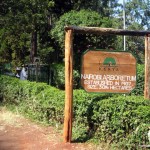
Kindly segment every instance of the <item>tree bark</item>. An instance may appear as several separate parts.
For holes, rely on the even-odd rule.
[[[72,30],[76,32],[74,33],[81,33],[79,34],[87,33],[100,35],[101,34],[109,34],[118,35],[122,35],[137,36],[144,36],[148,34],[150,34],[150,31],[142,31],[136,30],[138,31],[132,30],[127,30],[119,29],[107,28],[91,27],[83,27],[71,26],[67,26],[66,25],[65,30]]]
[[[37,31],[33,31],[32,34],[31,41],[31,45],[30,58],[30,62],[33,63],[34,61],[34,57],[37,56]]]
[[[72,30],[68,30],[66,33],[65,42],[65,109],[64,126],[64,140],[65,144],[67,142],[71,142],[72,132],[72,119],[73,109],[72,111],[73,103],[73,43],[72,45],[73,41],[73,32]]]

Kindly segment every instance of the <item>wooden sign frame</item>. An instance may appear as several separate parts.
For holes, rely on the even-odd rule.
[[[108,28],[88,27],[82,27],[73,26],[69,26],[65,27],[65,105],[64,124],[64,131],[63,135],[65,144],[67,142],[71,143],[72,131],[72,126],[73,104],[73,35],[74,33],[83,34],[95,34],[100,35],[105,34],[110,35],[108,34],[116,35],[120,35],[139,36],[145,36],[145,77],[144,94],[144,98],[146,99],[150,99],[150,55],[150,31],[140,31],[130,30],[116,29]]]
[[[90,48],[83,53],[81,59],[81,66],[80,70],[81,74],[80,83],[81,87],[87,92],[106,93],[129,93],[133,91],[136,86],[137,70],[137,61],[135,55],[131,52],[127,51],[123,51],[99,49]],[[105,62],[102,61],[107,61]]]

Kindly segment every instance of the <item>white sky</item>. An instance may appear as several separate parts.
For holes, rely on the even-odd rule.
[[[122,4],[123,4],[123,0],[119,0],[118,2]]]

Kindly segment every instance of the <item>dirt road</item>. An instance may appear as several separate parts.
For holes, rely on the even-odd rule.
[[[31,120],[26,119],[18,114],[15,114],[7,110],[3,107],[1,107],[0,110],[0,150],[104,150],[104,148],[94,146],[90,144],[80,143],[70,143],[72,144],[67,143],[63,143],[62,136],[61,134],[56,131],[57,130],[52,127],[46,127],[35,123],[30,121]]]

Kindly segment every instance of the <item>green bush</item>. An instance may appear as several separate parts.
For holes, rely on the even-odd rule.
[[[146,100],[142,97],[129,96],[125,97],[124,96],[120,96],[115,98],[113,97],[109,99],[105,99],[96,103],[93,108],[93,114],[92,119],[94,123],[95,129],[95,134],[94,136],[98,138],[101,137],[101,140],[115,142],[121,142],[125,140],[127,137],[128,145],[130,140],[133,140],[130,136],[136,134],[134,134],[138,127],[139,129],[142,124],[150,125],[150,101]],[[148,137],[147,137],[145,132],[142,133],[144,134],[140,134],[137,138],[138,139],[134,138],[134,142],[138,142],[138,144],[148,144]],[[144,138],[146,140],[143,140],[143,136]],[[134,143],[130,143],[131,144],[130,146]],[[137,146],[139,145],[134,145]]]
[[[65,68],[64,64],[52,64],[51,68],[51,72],[53,72],[52,82],[52,86],[53,85],[58,88],[63,89],[65,88]],[[77,70],[73,70],[73,86],[74,88],[78,88],[79,86],[79,82],[80,76],[78,71]]]
[[[131,94],[136,95],[144,95],[144,65],[138,64],[137,67],[137,82],[136,87],[132,92]]]
[[[140,149],[140,145],[148,145],[148,138],[147,136],[148,128],[150,125],[150,101],[143,98],[143,96],[126,96],[118,94],[93,94],[87,93],[83,90],[74,90],[73,93],[73,140],[81,141],[92,140],[107,142],[111,143],[114,149]],[[0,93],[1,99],[5,105],[9,106],[16,109],[20,112],[25,114],[30,117],[41,122],[45,122],[52,125],[56,125],[62,128],[64,117],[64,103],[65,95],[64,91],[58,89],[45,84],[46,83],[38,83],[26,81],[22,81],[18,79],[6,76],[0,76]]]
[[[109,94],[88,94],[81,90],[80,91],[76,90],[74,93],[74,117],[75,121],[74,122],[73,135],[76,140],[84,141],[92,138],[93,140],[113,143],[115,148],[132,149],[138,149],[140,145],[148,145],[148,139],[147,135],[148,131],[148,126],[150,126],[150,101],[145,99],[140,96],[121,96]],[[117,143],[116,146],[114,143]]]
[[[17,107],[18,111],[19,111],[34,119],[39,121],[44,122],[50,123],[50,120],[56,121],[59,120],[58,117],[58,112],[60,112],[60,107],[61,109],[61,113],[60,113],[62,116],[60,120],[61,123],[63,118],[64,98],[64,92],[57,89],[48,85],[45,83],[40,83],[25,81],[19,80],[19,79],[6,76],[1,76],[0,79],[0,86],[1,92],[0,90],[1,99],[3,103],[12,107]]]

